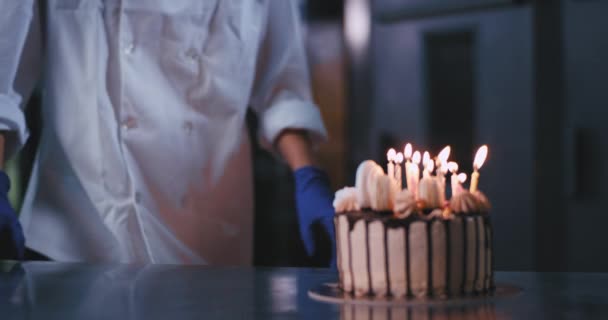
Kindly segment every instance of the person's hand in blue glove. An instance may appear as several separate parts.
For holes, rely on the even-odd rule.
[[[305,166],[295,171],[294,173],[296,192],[296,203],[299,221],[300,234],[307,252],[309,256],[316,256],[323,247],[323,243],[317,243],[317,241],[325,242],[325,249],[330,249],[330,259],[329,264],[331,268],[336,268],[335,231],[333,219],[335,212],[332,204],[333,194],[330,189],[328,176],[321,170],[313,166]],[[320,237],[316,235],[316,230],[322,233]]]
[[[22,229],[15,212],[8,200],[8,194],[10,187],[10,181],[5,172],[0,171],[0,260],[2,259],[23,260],[25,249],[25,240]]]

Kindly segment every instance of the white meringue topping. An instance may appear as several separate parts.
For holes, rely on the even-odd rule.
[[[459,193],[450,200],[450,209],[455,213],[472,213],[481,211],[481,206],[480,202],[477,197],[468,191],[464,190]]]
[[[357,189],[353,187],[346,187],[335,192],[335,197],[333,203],[334,208],[336,213],[341,212],[356,211],[360,209],[357,200]]]
[[[356,184],[355,186],[358,192],[358,203],[360,208],[371,208],[371,197],[374,196],[374,192],[372,192],[372,188],[375,189],[377,177],[384,175],[384,172],[381,166],[380,166],[371,160],[366,160],[360,164],[357,170],[356,175]]]
[[[414,193],[406,189],[404,189],[397,193],[395,200],[395,205],[394,209],[397,214],[398,218],[405,218],[409,216],[417,210],[417,203]]]
[[[419,187],[419,199],[425,202],[425,207],[430,209],[443,207],[442,199],[441,194],[441,187],[438,180],[432,177],[425,177],[420,180]]]

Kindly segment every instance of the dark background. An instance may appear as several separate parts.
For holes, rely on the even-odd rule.
[[[506,0],[301,0],[302,16],[306,26],[306,41],[315,100],[320,107],[331,139],[319,151],[321,162],[330,175],[334,189],[353,184],[355,168],[360,161],[370,158],[383,163],[388,146],[400,149],[407,142],[436,153],[445,144],[452,145],[453,157],[469,172],[474,151],[481,144],[489,144],[491,154],[481,171],[480,187],[491,200],[497,270],[576,271],[608,271],[608,211],[605,204],[607,175],[608,129],[605,124],[608,114],[608,0],[512,1]],[[257,148],[254,152],[256,189],[255,264],[269,266],[317,265],[319,261],[305,257],[297,232],[297,222],[293,201],[293,184],[288,168],[265,152]],[[17,177],[12,200],[17,202],[24,189],[36,141],[35,134],[28,146],[12,163],[12,174]],[[345,33],[362,18],[346,8],[361,3],[369,5],[370,35],[358,48]],[[36,108],[39,102],[35,96],[30,102],[28,121],[33,134],[39,126]],[[251,130],[255,131],[255,118],[250,116]]]

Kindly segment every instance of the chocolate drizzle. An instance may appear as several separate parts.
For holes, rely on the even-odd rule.
[[[341,271],[342,269],[342,262],[343,264],[341,253],[340,240],[339,219],[337,215],[335,218],[334,216],[334,233],[336,236],[336,247],[337,253],[336,251],[337,266],[338,270]],[[343,273],[339,272],[339,281],[338,285],[342,290],[346,289],[343,286]]]
[[[349,269],[351,280],[351,292],[354,293],[355,291],[355,287],[353,263],[352,246],[352,241],[351,236],[352,232],[352,228],[350,228],[350,221],[348,221],[349,223],[349,230],[347,236],[348,241],[349,261]]]
[[[368,295],[371,295],[370,296],[374,294],[372,287],[371,268],[371,254],[369,240],[370,239],[369,232],[369,221],[365,221],[365,232],[366,257],[368,281]]]
[[[409,244],[409,237],[410,229],[408,224],[405,228],[405,234],[404,239],[405,239],[406,261],[406,296],[410,297],[413,295],[411,285],[411,272],[410,268],[411,260]]]
[[[368,295],[374,295],[371,266],[372,252],[377,246],[372,247],[370,229],[370,222],[381,222],[383,226],[383,236],[384,266],[386,281],[386,296],[394,296],[395,287],[391,280],[389,260],[389,229],[399,229],[404,231],[405,261],[405,293],[407,297],[413,297],[414,288],[412,286],[412,243],[410,238],[411,224],[415,222],[424,222],[426,233],[427,249],[427,281],[426,296],[434,296],[441,295],[442,291],[433,287],[435,269],[434,252],[442,246],[438,243],[439,247],[434,248],[433,225],[437,220],[442,223],[438,226],[444,228],[445,240],[445,292],[450,296],[458,293],[467,294],[468,280],[472,280],[472,293],[481,293],[490,291],[494,289],[493,272],[494,255],[492,250],[491,225],[489,217],[483,214],[457,214],[449,219],[437,216],[433,217],[422,215],[412,215],[406,218],[398,218],[385,214],[379,214],[369,210],[337,214],[347,217],[341,222],[348,222],[348,232],[347,236],[349,261],[347,269],[350,273],[352,294],[356,293],[353,254],[352,233],[357,222],[365,221],[364,237],[367,269]],[[461,256],[451,246],[452,231],[451,227],[456,218],[462,222],[462,256],[460,262],[455,255]],[[462,280],[460,288],[453,286],[451,282],[453,275],[451,275],[453,263],[462,263]],[[339,269],[341,273],[345,264],[342,258],[338,258]],[[471,267],[468,255],[475,255],[475,265]],[[471,268],[475,270],[473,279],[466,279]],[[474,225],[474,231],[467,232],[469,221]],[[475,245],[470,247],[468,241],[475,239]],[[482,280],[481,278],[481,268],[486,271]],[[484,236],[483,243],[480,242],[482,231]],[[347,249],[338,244],[338,250]],[[484,250],[483,262],[480,250]],[[482,281],[481,286],[477,286],[478,281]],[[339,230],[336,226],[336,234],[339,234]],[[343,282],[343,274],[339,280]],[[356,279],[362,280],[362,276]]]
[[[451,237],[450,226],[450,220],[445,220],[444,223],[445,232],[446,236],[445,235],[446,261],[446,273],[445,271],[446,277],[446,295],[450,295],[450,286],[451,276],[450,278],[451,271],[449,267],[451,264],[451,254],[452,256],[450,241]]]
[[[391,284],[389,270],[389,264],[388,253],[389,255],[388,248],[388,229],[385,228],[383,231],[384,249],[385,269],[386,283],[387,291],[387,295],[391,296]]]
[[[475,271],[473,279],[473,292],[477,291],[477,284],[479,276],[479,270],[480,252],[479,237],[480,237],[479,233],[478,222],[476,218],[472,218],[473,221],[475,233],[475,264],[474,262],[475,267]]]
[[[432,226],[433,222],[432,221],[426,224],[427,240],[427,247],[428,263],[427,270],[428,268],[427,277],[428,277],[427,284],[427,295],[432,296],[433,294],[433,276],[434,272],[433,263],[433,254],[432,231]]]
[[[468,246],[467,240],[467,229],[466,218],[462,218],[463,234],[463,248],[462,271],[463,275],[462,279],[461,294],[465,295],[466,291],[467,271]]]

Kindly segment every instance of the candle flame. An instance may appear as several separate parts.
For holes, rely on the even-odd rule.
[[[428,161],[426,167],[426,169],[429,173],[433,171],[435,165],[433,161]]]
[[[460,173],[457,177],[459,182],[462,183],[463,183],[467,180],[467,176],[466,173]]]
[[[448,162],[448,167],[449,171],[453,174],[457,172],[459,168],[459,166],[456,162],[450,161],[452,162]]]
[[[404,158],[404,157],[403,153],[399,152],[400,153],[397,153],[394,159],[394,160],[397,164],[401,164],[403,162]]]
[[[451,147],[449,146],[447,146],[439,153],[438,158],[442,166],[446,165],[447,163],[447,161],[451,152]]]
[[[421,155],[419,151],[415,151],[413,155],[412,160],[414,164],[419,165],[421,161]]]
[[[395,159],[396,155],[396,150],[392,148],[390,149],[389,149],[387,153],[387,157],[388,161],[393,161]]]
[[[430,160],[430,155],[428,151],[425,151],[423,155],[423,158],[422,163],[424,167],[425,165],[425,168]]]
[[[481,168],[485,161],[488,153],[488,148],[485,144],[478,149],[478,150],[475,156],[474,162],[473,165],[474,169],[477,170]]]
[[[409,143],[407,143],[404,149],[404,156],[406,159],[410,159],[412,156],[413,149],[411,144]]]

